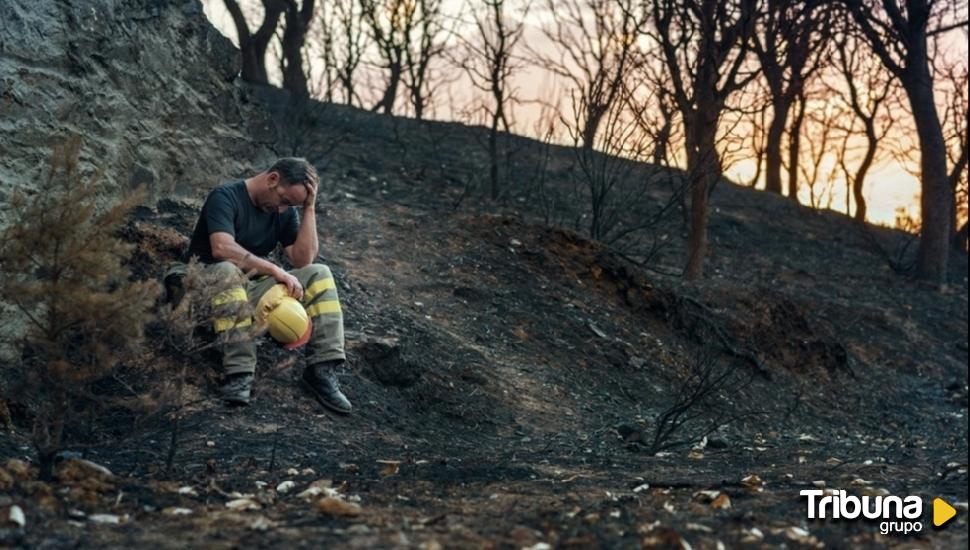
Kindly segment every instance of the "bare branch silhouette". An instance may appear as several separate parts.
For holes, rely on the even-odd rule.
[[[499,170],[499,148],[498,144],[500,131],[510,132],[509,107],[516,99],[510,76],[523,66],[514,53],[522,37],[525,15],[529,9],[529,5],[522,6],[520,17],[514,17],[512,3],[507,0],[484,0],[484,7],[474,9],[472,14],[474,31],[470,37],[459,37],[462,48],[454,60],[468,76],[474,87],[489,96],[489,103],[483,107],[489,118],[489,130],[488,141],[490,198],[497,200],[502,192]]]
[[[824,2],[812,0],[806,2],[791,0],[768,0],[753,37],[753,46],[769,90],[772,115],[765,140],[765,191],[782,194],[782,138],[787,130],[790,136],[787,194],[791,200],[797,201],[799,144],[802,118],[797,117],[789,123],[789,116],[806,83],[819,68],[827,49],[832,12]]]
[[[916,263],[916,275],[929,282],[942,283],[946,281],[953,219],[953,191],[949,178],[945,139],[937,106],[931,64],[933,41],[949,31],[967,26],[965,15],[960,20],[960,11],[965,9],[965,4],[959,0],[906,0],[901,3],[895,0],[843,0],[859,30],[884,65],[902,85],[909,102],[920,146],[921,214],[921,231]]]
[[[635,56],[637,38],[647,20],[638,12],[642,9],[635,0],[606,1],[602,0],[568,0],[560,1],[546,0],[545,8],[555,16],[553,22],[543,27],[543,33],[553,46],[531,51],[531,56],[540,66],[570,83],[569,92],[582,115],[577,122],[582,128],[581,147],[593,148],[600,126],[615,103],[621,100],[625,81]]]
[[[691,198],[691,223],[688,256],[685,275],[689,281],[703,277],[703,265],[707,247],[708,201],[710,192],[721,177],[722,167],[716,141],[720,115],[729,96],[755,78],[756,73],[745,73],[744,68],[757,15],[757,4],[752,0],[738,0],[730,2],[717,2],[713,0],[696,0],[681,2],[670,0],[652,0],[653,38],[663,52],[671,82],[672,94],[684,124],[688,179]]]

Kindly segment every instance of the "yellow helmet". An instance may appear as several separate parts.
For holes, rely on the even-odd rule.
[[[262,325],[268,327],[270,335],[287,349],[294,349],[303,345],[308,341],[312,331],[312,324],[305,309],[297,300],[290,296],[285,285],[277,284],[270,288],[260,299],[257,305],[256,312],[257,321]]]

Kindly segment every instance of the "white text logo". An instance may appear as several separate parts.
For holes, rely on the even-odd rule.
[[[880,529],[881,534],[920,532],[923,524],[918,520],[922,515],[923,507],[922,498],[915,496],[900,497],[896,496],[859,496],[849,495],[843,490],[834,491],[813,489],[800,491],[800,495],[808,498],[807,511],[809,519],[854,519],[863,518],[871,520],[881,520]]]

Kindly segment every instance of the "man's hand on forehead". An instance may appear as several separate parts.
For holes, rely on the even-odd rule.
[[[315,169],[309,167],[306,172],[306,178],[303,183],[304,186],[307,192],[307,196],[303,206],[306,208],[313,208],[315,204],[315,199],[318,186],[318,176]]]
[[[310,166],[306,171],[303,179],[301,183],[306,187],[316,187],[318,180],[318,176],[315,170]]]

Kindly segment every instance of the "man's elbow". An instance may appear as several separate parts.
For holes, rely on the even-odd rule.
[[[291,260],[292,265],[296,268],[301,268],[310,265],[313,261],[315,254],[307,252],[308,253],[297,253],[292,255]]]
[[[216,243],[211,246],[211,252],[214,259],[220,261],[229,261],[229,248],[226,244],[222,243]]]

